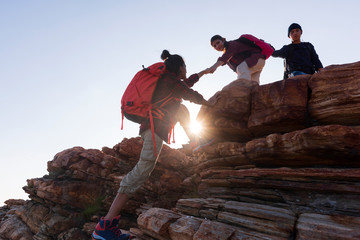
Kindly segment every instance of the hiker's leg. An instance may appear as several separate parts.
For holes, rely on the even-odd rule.
[[[258,79],[260,79],[260,75],[264,66],[265,66],[265,59],[261,58],[260,58],[257,63],[257,64],[253,66],[250,70],[252,74],[251,75],[251,80],[257,82],[259,85],[260,80]]]
[[[190,119],[190,115],[189,111],[185,105],[181,104],[180,105],[179,109],[175,117],[175,120],[180,123],[180,124],[183,128],[186,134],[190,140],[193,140],[194,136],[190,129],[191,120]]]
[[[126,203],[129,196],[136,192],[137,189],[141,187],[143,183],[147,180],[154,168],[158,157],[162,149],[163,141],[160,137],[155,134],[155,139],[157,151],[157,156],[155,156],[154,145],[151,131],[150,129],[145,131],[142,135],[144,141],[142,151],[140,155],[140,159],[136,165],[123,179],[120,184],[120,187],[116,196],[108,213],[105,218],[110,219],[120,214],[120,212]]]
[[[162,149],[163,141],[159,136],[154,133],[156,146],[157,150],[157,156],[155,156],[154,145],[152,137],[152,133],[150,129],[145,131],[142,135],[144,141],[143,146],[138,163],[136,165],[123,179],[120,184],[119,192],[122,193],[132,194],[147,180],[154,168],[158,157]]]
[[[236,73],[238,74],[238,79],[244,79],[251,80],[251,72],[246,62],[244,61],[238,65],[236,69]]]
[[[128,195],[124,193],[120,193],[118,192],[114,200],[113,201],[111,206],[107,214],[104,218],[110,220],[108,219],[112,219],[115,217],[119,215],[122,209],[125,205],[128,200]]]

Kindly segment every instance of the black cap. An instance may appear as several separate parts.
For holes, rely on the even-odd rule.
[[[289,26],[288,31],[288,37],[289,37],[291,30],[296,29],[297,29],[297,28],[301,30],[302,33],[302,29],[300,25],[296,23],[293,23]]]

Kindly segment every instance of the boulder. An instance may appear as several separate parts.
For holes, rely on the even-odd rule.
[[[360,125],[360,62],[355,63],[329,66],[323,69],[323,71],[313,75],[309,82],[309,86],[311,90],[311,95],[309,103],[309,111],[311,116],[316,124],[331,124],[354,125]]]
[[[198,113],[197,120],[202,123],[203,129],[207,137],[215,137],[220,140],[241,141],[245,141],[252,138],[252,135],[247,126],[248,119],[250,114],[251,100],[251,94],[254,88],[258,86],[257,83],[243,79],[239,79],[230,83],[208,100],[215,107],[207,107],[203,106]]]
[[[169,235],[171,239],[176,240],[192,240],[194,235],[198,230],[203,221],[202,219],[191,217],[193,216],[185,216],[178,219],[173,223],[169,226]]]
[[[171,224],[181,217],[181,215],[169,210],[156,208],[152,208],[145,212],[140,215],[138,219],[138,224],[140,228],[141,229],[145,232],[151,236],[156,238],[157,239],[169,239],[169,233],[168,229],[170,225]]]
[[[250,130],[255,137],[264,136],[273,133],[285,133],[305,128],[309,120],[307,111],[308,93],[308,81],[312,75],[301,75],[292,78],[260,86],[255,90],[252,96],[251,111],[248,121],[248,126]]]
[[[33,239],[33,234],[28,226],[23,222],[15,215],[9,215],[6,219],[0,222],[0,239],[8,239],[13,240],[11,239],[22,240],[26,240]]]

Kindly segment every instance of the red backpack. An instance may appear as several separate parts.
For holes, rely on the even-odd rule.
[[[267,43],[263,40],[256,37],[250,34],[242,34],[239,39],[236,40],[239,41],[249,45],[251,45],[258,48],[262,50],[262,52],[261,53],[266,56],[266,60],[267,59],[271,56],[275,49],[274,48],[271,44]]]
[[[155,154],[157,157],[157,152],[156,148],[154,131],[153,118],[155,117],[161,119],[163,114],[160,108],[165,105],[173,98],[169,96],[161,100],[163,103],[158,107],[156,109],[152,103],[152,99],[158,80],[162,74],[166,72],[166,68],[164,62],[160,62],[152,65],[137,72],[127,87],[123,95],[121,100],[121,104],[122,120],[121,129],[123,129],[123,124],[124,116],[129,120],[134,122],[139,123],[146,119],[150,119],[150,122],[153,140],[155,148]]]

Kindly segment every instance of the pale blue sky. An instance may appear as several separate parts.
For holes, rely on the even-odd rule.
[[[142,65],[149,65],[160,60],[160,55],[163,49],[182,55],[186,62],[189,75],[212,65],[220,54],[211,48],[208,40],[215,34],[220,34],[230,40],[248,32],[269,42],[277,49],[290,42],[287,36],[287,27],[295,21],[303,27],[302,40],[312,42],[324,66],[360,61],[358,46],[360,38],[358,25],[360,21],[358,12],[360,5],[358,0],[330,1],[275,1],[261,0],[252,2],[237,0],[232,1],[194,0],[171,1],[79,0],[46,1],[42,0],[0,0],[0,112],[0,160],[1,164],[0,187],[0,205],[8,198],[28,198],[21,188],[26,185],[26,179],[41,177],[46,173],[47,164],[58,152],[76,146],[100,149],[104,146],[112,147],[126,137],[136,137],[138,133],[138,124],[124,121],[125,130],[120,131],[120,100],[125,87]],[[228,67],[224,66],[211,75],[204,76],[194,88],[208,98],[237,77]],[[282,59],[269,58],[260,79],[262,85],[282,79],[283,69]],[[178,125],[176,131],[177,148],[188,141]],[[193,104],[187,104],[195,118],[199,107]]]

